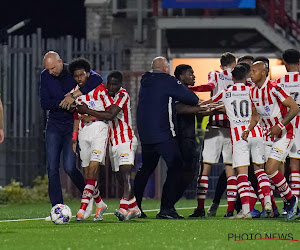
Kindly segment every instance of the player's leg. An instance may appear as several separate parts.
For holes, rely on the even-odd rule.
[[[287,206],[287,219],[294,219],[296,215],[297,210],[298,198],[292,194],[292,192],[286,181],[285,177],[282,173],[278,171],[281,164],[284,161],[292,146],[292,140],[285,138],[281,138],[274,142],[271,152],[266,164],[266,172],[275,185],[286,200],[288,205]],[[268,209],[265,207],[266,211]]]
[[[291,171],[290,178],[290,187],[291,185],[292,194],[298,197],[299,197],[300,187],[300,159],[290,158],[290,167]]]
[[[225,165],[225,169],[227,178],[227,211],[225,215],[225,217],[231,217],[233,214],[234,210],[234,206],[237,199],[237,181],[236,174],[233,168],[232,169],[233,159],[233,152],[234,152],[231,140],[230,133],[230,129],[228,128],[221,128],[221,131],[224,139],[222,151],[223,161]]]
[[[252,216],[250,214],[250,187],[248,179],[248,166],[239,166],[241,167],[237,167],[238,177],[237,176],[238,186],[238,192],[241,199],[242,205],[242,212],[235,216],[234,218],[252,218]]]
[[[46,151],[48,179],[49,183],[48,186],[48,190],[50,201],[53,206],[57,204],[63,203],[63,199],[61,185],[59,172],[60,162],[60,157],[63,144],[63,138],[59,131],[54,127],[48,124],[46,131],[46,135],[45,139],[46,143]],[[75,159],[75,153],[74,156]]]
[[[223,141],[223,137],[220,132],[218,128],[213,128],[210,126],[208,126],[204,141],[203,158],[203,169],[199,173],[197,181],[197,206],[194,211],[189,217],[204,217],[205,215],[204,205],[208,189],[208,181],[211,168],[211,165],[218,163],[222,150]]]

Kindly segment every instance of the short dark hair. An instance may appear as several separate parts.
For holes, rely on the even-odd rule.
[[[120,84],[122,84],[123,78],[123,76],[121,72],[119,71],[112,71],[108,74],[107,79],[108,80],[109,78],[113,78],[112,77],[117,79]]]
[[[251,68],[249,64],[244,62],[240,62],[236,65],[241,65],[245,67],[247,71],[247,75],[250,71],[250,67]]]
[[[241,81],[245,79],[247,75],[247,71],[246,67],[240,64],[237,64],[232,71],[232,75],[234,80],[239,81]]]
[[[298,50],[294,49],[288,49],[284,51],[282,55],[283,60],[288,64],[298,64],[300,59],[300,52]]]
[[[251,60],[253,63],[254,57],[250,55],[246,55],[244,56],[243,56],[239,58],[238,59],[238,63],[243,62],[245,60]]]
[[[79,69],[83,69],[86,72],[90,72],[91,68],[90,62],[85,58],[75,58],[77,59],[73,59],[68,66],[68,68],[71,74],[74,74],[75,71]]]
[[[181,64],[177,66],[174,72],[175,77],[178,79],[180,78],[178,77],[184,73],[182,72],[184,72],[189,69],[191,69],[193,68],[189,65],[183,64]]]
[[[227,52],[223,54],[222,53],[220,60],[221,66],[225,67],[230,65],[236,62],[236,57],[233,53]]]

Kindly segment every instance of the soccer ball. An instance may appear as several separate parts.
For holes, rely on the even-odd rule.
[[[51,220],[56,224],[67,224],[70,220],[72,216],[71,210],[67,205],[63,204],[57,204],[51,209],[50,214]]]

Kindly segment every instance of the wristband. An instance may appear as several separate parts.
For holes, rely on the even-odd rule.
[[[76,141],[78,136],[78,132],[73,132],[72,135],[72,141]]]
[[[282,129],[280,130],[283,130],[285,129],[285,126],[280,122],[276,124]]]

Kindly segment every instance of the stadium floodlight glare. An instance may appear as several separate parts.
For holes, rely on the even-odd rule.
[[[30,21],[30,19],[26,19],[14,25],[10,28],[6,30],[7,34],[10,34],[14,32],[28,24]]]

